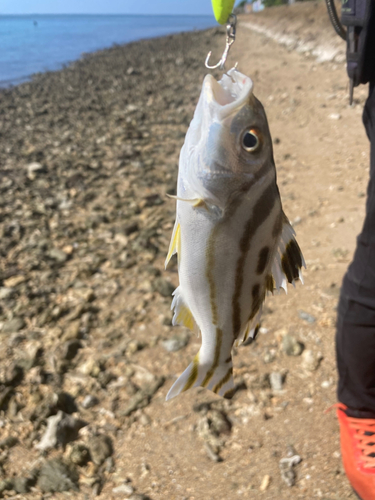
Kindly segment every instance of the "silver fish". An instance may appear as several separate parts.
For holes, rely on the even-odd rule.
[[[173,294],[172,308],[174,312],[173,324],[180,324],[193,329],[196,325],[202,333],[202,345],[197,355],[168,392],[167,400],[193,387],[202,386],[224,397],[230,397],[234,388],[231,350],[234,343],[238,344],[257,334],[265,293],[287,287],[287,282],[294,284],[295,280],[302,280],[301,267],[305,265],[300,249],[294,237],[294,231],[283,211],[277,184],[271,137],[264,109],[253,93],[252,80],[233,68],[217,82],[211,74],[205,77],[199,101],[180,154],[176,204],[176,219],[166,263],[166,267],[173,253],[178,253],[178,269],[180,284]]]

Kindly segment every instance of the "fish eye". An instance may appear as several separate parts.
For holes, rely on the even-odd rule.
[[[242,140],[242,144],[241,144],[244,150],[248,152],[255,152],[259,147],[261,143],[259,134],[256,130],[252,129],[248,130],[247,130],[243,133]]]

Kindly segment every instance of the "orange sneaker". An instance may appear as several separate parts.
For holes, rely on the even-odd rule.
[[[375,500],[375,419],[367,419],[355,418],[348,416],[344,411],[348,408],[340,402],[337,406],[337,415],[340,426],[340,436],[342,460],[346,474],[357,496],[362,500]]]

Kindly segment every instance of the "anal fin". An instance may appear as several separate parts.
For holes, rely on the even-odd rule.
[[[193,316],[188,306],[184,302],[183,298],[180,291],[180,287],[177,287],[173,294],[173,298],[171,306],[171,310],[172,308],[174,312],[172,322],[173,325],[181,325],[186,327],[193,331],[194,331],[196,324]]]

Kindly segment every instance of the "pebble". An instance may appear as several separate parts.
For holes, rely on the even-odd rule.
[[[44,169],[42,164],[38,162],[34,162],[27,165],[27,176],[30,180],[34,180],[39,172],[42,172]]]
[[[271,476],[269,475],[265,475],[262,480],[259,490],[262,491],[266,491],[268,488],[270,484],[271,480]]]
[[[98,398],[96,396],[92,395],[86,395],[83,401],[82,402],[82,407],[86,409],[92,408],[92,407],[96,406],[99,402]]]
[[[175,352],[180,350],[186,346],[188,342],[190,337],[189,334],[182,334],[178,335],[175,335],[171,338],[166,340],[161,341],[162,345],[166,351],[171,352]]]
[[[298,312],[298,316],[303,320],[311,324],[315,323],[316,319],[315,317],[308,313],[302,310],[299,310]]]
[[[163,278],[159,277],[154,280],[152,284],[153,290],[157,292],[164,297],[170,297],[172,294],[175,288],[173,284],[167,280]]]
[[[86,423],[67,414],[62,411],[58,411],[57,415],[50,416],[47,420],[47,428],[40,442],[35,445],[35,448],[41,451],[45,451],[59,445],[64,446],[70,441],[77,438],[79,430],[86,425]]]
[[[296,454],[283,458],[279,462],[279,467],[281,475],[282,480],[290,487],[294,486],[296,478],[296,475],[293,467],[301,462],[302,460],[300,456]]]
[[[219,462],[222,461],[222,460],[218,453],[216,453],[212,446],[207,442],[204,443],[204,448],[207,454],[207,455],[210,459],[211,460],[215,462]]]
[[[298,341],[295,337],[289,334],[285,334],[282,339],[282,348],[283,352],[289,356],[300,356],[303,351],[304,347],[302,343]]]
[[[72,490],[77,491],[79,490],[78,485],[78,475],[75,466],[69,465],[59,458],[53,458],[45,462],[41,468],[37,484],[42,492],[60,492]]]
[[[124,483],[112,489],[112,493],[116,495],[122,494],[125,495],[132,495],[130,494],[134,493],[134,489],[130,484]]]
[[[271,372],[270,375],[270,383],[272,390],[276,392],[281,391],[282,391],[283,387],[283,377],[281,373],[279,372]]]
[[[321,387],[325,389],[329,388],[332,384],[332,381],[328,380],[326,380],[321,383]]]
[[[48,257],[54,261],[59,264],[64,264],[66,261],[68,257],[66,253],[63,251],[57,248],[52,248],[47,254]]]
[[[1,332],[3,334],[11,334],[17,332],[22,329],[26,326],[25,321],[21,318],[14,318],[4,323]]]
[[[106,459],[112,455],[113,451],[112,441],[109,436],[103,435],[98,435],[100,436],[95,436],[91,438],[88,445],[91,457],[93,462],[97,465],[101,465]]]
[[[72,446],[69,456],[70,461],[74,464],[79,465],[77,466],[82,466],[86,465],[90,458],[90,454],[89,450],[85,445],[80,443],[77,443]]]
[[[337,113],[331,113],[329,116],[330,119],[333,120],[340,120],[341,118],[341,114]]]
[[[307,370],[309,371],[313,371],[317,370],[319,366],[322,359],[322,355],[321,354],[311,350],[305,350],[302,355],[302,367]]]
[[[6,287],[0,287],[0,300],[6,300],[11,298],[14,294],[14,288]]]
[[[133,494],[127,499],[130,500],[152,500],[147,495],[139,494]]]

